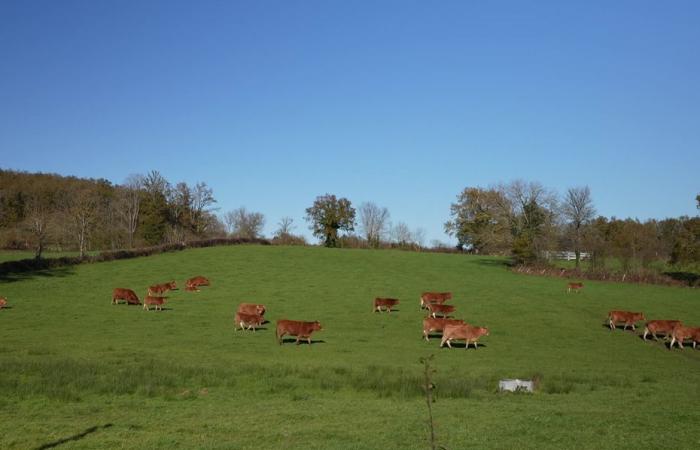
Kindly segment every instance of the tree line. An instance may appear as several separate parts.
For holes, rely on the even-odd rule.
[[[242,207],[219,215],[213,190],[202,181],[190,186],[186,182],[171,183],[157,171],[129,176],[121,185],[102,179],[84,179],[53,174],[29,173],[0,169],[0,244],[5,248],[32,248],[38,258],[47,247],[53,250],[76,249],[82,257],[88,250],[122,249],[165,244],[182,244],[189,240],[227,237],[261,239],[266,220],[263,214]],[[634,266],[646,267],[658,260],[680,265],[700,263],[700,220],[697,216],[646,220],[608,218],[597,215],[589,187],[573,187],[561,195],[537,182],[518,180],[486,188],[468,187],[458,194],[450,209],[450,216],[444,227],[446,233],[457,240],[456,250],[476,253],[512,256],[519,263],[532,263],[546,258],[550,250],[569,250],[575,252],[577,268],[583,252],[589,255],[593,266],[603,267],[613,258],[626,270]],[[420,228],[412,229],[405,222],[392,223],[389,209],[365,201],[356,209],[349,199],[330,194],[317,197],[305,211],[305,218],[313,235],[326,247],[352,247],[421,249],[425,247],[425,231]],[[293,233],[296,226],[292,218],[283,217],[278,224],[271,241],[281,244],[307,244],[305,237]],[[431,247],[446,250],[449,245],[433,240]],[[700,209],[700,194],[695,199]]]
[[[217,216],[216,200],[212,189],[203,181],[190,186],[186,182],[171,183],[157,171],[129,176],[122,184],[114,184],[104,179],[86,179],[49,174],[0,170],[0,244],[4,248],[33,249],[38,259],[45,250],[77,250],[82,258],[88,250],[115,250],[167,244],[181,244],[190,240],[229,237],[252,239],[261,238],[265,219],[261,214],[241,208],[223,214],[223,220]],[[294,244],[305,243],[302,237],[292,234],[291,219],[284,218],[274,238],[281,242]]]
[[[445,231],[458,240],[460,246],[476,253],[512,255],[517,263],[530,263],[547,258],[547,251],[557,249],[573,251],[576,257],[576,267],[579,267],[582,252],[590,253],[591,265],[603,268],[609,260],[614,258],[624,271],[636,267],[649,267],[653,262],[660,261],[680,265],[700,263],[700,218],[696,216],[646,220],[610,218],[597,215],[589,187],[572,187],[561,196],[537,182],[528,182],[519,180],[487,188],[466,187],[451,206],[451,217],[445,224]],[[700,210],[700,194],[695,199]]]

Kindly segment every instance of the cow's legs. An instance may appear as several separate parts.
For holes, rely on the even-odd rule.
[[[311,339],[310,334],[307,338],[308,345],[309,344],[311,344]]]
[[[676,340],[675,341],[675,337],[673,337],[670,344],[669,349],[669,350],[672,349]]]

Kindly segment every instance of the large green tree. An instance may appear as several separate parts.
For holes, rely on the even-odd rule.
[[[328,194],[317,197],[313,205],[306,209],[306,220],[311,223],[310,228],[315,236],[323,240],[326,247],[336,247],[338,244],[338,233],[340,230],[350,232],[354,230],[355,220],[355,210],[348,199],[344,198],[337,199],[335,195]]]

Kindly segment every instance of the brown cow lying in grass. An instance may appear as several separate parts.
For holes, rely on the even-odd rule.
[[[165,304],[167,297],[151,296],[149,295],[144,298],[143,307],[146,310],[150,310],[149,305],[153,305],[155,310],[162,311],[162,305]]]
[[[375,298],[373,302],[373,312],[382,311],[382,308],[385,308],[389,312],[391,312],[391,308],[399,304],[399,300],[391,298]]]
[[[569,293],[573,291],[578,293],[584,286],[582,282],[571,282],[567,284],[567,293]]]
[[[118,304],[120,300],[124,300],[128,304],[139,305],[141,304],[138,297],[134,291],[130,289],[124,288],[114,288],[113,293],[112,300],[112,304]]]
[[[7,301],[6,297],[0,297],[0,309],[2,309],[7,306]]]
[[[645,316],[642,312],[638,312],[620,311],[615,310],[608,313],[608,321],[610,329],[613,330],[616,328],[617,323],[622,322],[625,324],[623,329],[625,329],[630,325],[634,331],[636,322],[646,320]]]
[[[428,305],[432,303],[437,304],[444,304],[448,300],[452,298],[452,292],[425,292],[421,294],[420,301],[420,308],[423,309],[427,308]]]
[[[436,331],[443,332],[445,327],[448,325],[465,325],[464,321],[460,319],[431,318],[430,317],[423,320],[423,334],[426,340],[429,341],[429,333]]]
[[[165,293],[171,290],[177,289],[175,281],[171,281],[166,283],[158,284],[148,287],[148,296],[157,296]]]
[[[482,336],[488,336],[489,332],[488,328],[482,327],[478,327],[465,324],[463,325],[447,325],[444,329],[440,347],[447,343],[448,347],[451,348],[451,341],[456,339],[459,340],[465,340],[465,349],[468,349],[470,343],[474,343],[475,348],[478,348],[477,340]]]
[[[264,316],[266,309],[264,305],[260,304],[244,303],[240,303],[237,309],[237,312],[240,313],[255,315]]]
[[[655,340],[658,340],[657,333],[663,333],[666,340],[671,334],[671,333],[676,326],[682,326],[681,321],[677,320],[653,320],[646,323],[644,331],[643,338],[646,341],[648,333],[651,333]]]
[[[205,277],[201,276],[197,276],[187,280],[185,290],[190,291],[199,292],[199,286],[210,286],[210,281]]]
[[[444,317],[451,313],[455,311],[455,306],[451,305],[446,305],[428,303],[429,316],[436,318],[437,313]]]
[[[300,339],[306,338],[308,343],[311,344],[311,334],[315,331],[322,331],[322,326],[318,321],[310,322],[286,320],[278,320],[276,326],[276,336],[279,344],[281,345],[283,336],[288,335],[297,337],[296,344],[300,344]]]
[[[242,330],[248,329],[248,330],[252,329],[254,333],[257,327],[261,326],[264,320],[263,316],[256,314],[248,314],[240,312],[236,312],[234,320],[235,330],[239,330],[238,326]]]
[[[684,340],[691,339],[693,342],[693,347],[695,350],[697,342],[700,342],[700,328],[694,327],[687,327],[680,325],[674,327],[671,333],[672,339],[669,348],[669,350],[673,348],[674,344],[677,342],[680,348],[682,349]]]

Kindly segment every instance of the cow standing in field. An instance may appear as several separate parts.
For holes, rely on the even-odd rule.
[[[148,296],[158,296],[163,294],[171,290],[175,290],[177,289],[175,281],[171,281],[166,283],[158,284],[148,287]]]
[[[385,308],[390,314],[392,307],[393,307],[399,304],[399,300],[391,298],[375,298],[373,302],[373,312],[378,312],[376,311],[382,312],[382,308]]]
[[[444,304],[448,300],[452,298],[452,292],[423,292],[420,297],[420,308],[423,309],[427,308],[428,305],[432,303],[435,304]]]
[[[464,321],[460,319],[431,318],[430,317],[423,320],[423,335],[425,339],[429,342],[429,335],[431,332],[438,331],[442,333],[447,325],[465,325]]]
[[[255,314],[248,314],[240,312],[236,312],[234,319],[235,329],[237,331],[239,326],[241,330],[249,329],[248,330],[252,329],[255,333],[256,328],[262,325],[264,319],[261,315]]]
[[[634,331],[636,322],[646,320],[645,316],[642,312],[638,312],[620,311],[615,310],[609,312],[608,317],[608,321],[610,329],[613,330],[616,328],[617,323],[624,322],[624,326],[623,330],[630,326],[631,326]]]
[[[118,304],[120,300],[124,300],[128,304],[139,305],[141,304],[139,298],[133,290],[124,288],[114,288],[113,293],[112,300],[112,304]]]
[[[237,309],[237,312],[240,313],[255,315],[264,316],[266,309],[264,305],[260,304],[244,303],[240,303]]]
[[[4,297],[0,297],[0,309],[2,309],[6,307],[7,305],[7,299]]]
[[[646,341],[648,333],[651,333],[655,340],[658,340],[657,333],[663,333],[666,340],[671,334],[671,333],[676,326],[682,326],[681,321],[677,320],[653,320],[646,323],[644,331],[643,338]]]
[[[455,311],[455,306],[451,305],[446,305],[428,303],[429,316],[436,318],[437,313],[443,317],[447,317],[447,315]]]
[[[578,293],[584,286],[582,282],[571,282],[567,284],[567,293],[574,292]]]
[[[694,327],[687,327],[680,325],[674,327],[671,333],[672,339],[669,348],[670,351],[676,342],[677,342],[680,348],[683,349],[683,344],[684,340],[689,339],[693,339],[693,348],[695,349],[697,344],[700,340],[700,328]]]
[[[459,340],[465,340],[465,349],[468,349],[470,343],[474,343],[475,348],[478,348],[477,340],[482,336],[488,336],[489,332],[488,328],[482,327],[477,327],[464,324],[466,325],[449,325],[445,326],[442,337],[440,347],[447,343],[448,347],[451,348],[451,341],[456,339]]]
[[[201,276],[197,276],[187,280],[185,284],[186,284],[185,290],[190,291],[199,292],[199,286],[210,286],[210,281],[205,277]]]
[[[276,326],[276,335],[278,343],[281,345],[283,336],[287,335],[296,336],[296,344],[300,345],[300,339],[305,338],[310,345],[311,343],[311,334],[315,331],[322,331],[322,326],[318,321],[310,322],[287,320],[278,320]]]
[[[143,310],[150,310],[149,305],[153,305],[156,311],[162,311],[162,305],[165,304],[167,297],[163,297],[147,295],[144,299],[143,306]]]

